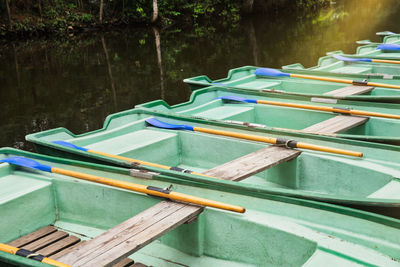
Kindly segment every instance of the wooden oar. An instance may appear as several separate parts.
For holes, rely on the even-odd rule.
[[[259,68],[255,70],[254,74],[259,76],[263,76],[280,77],[278,76],[293,77],[307,79],[318,80],[330,82],[334,82],[341,83],[351,84],[359,86],[369,86],[380,87],[396,89],[400,89],[400,86],[396,85],[387,84],[371,82],[342,79],[326,77],[313,76],[309,75],[295,74],[289,73],[285,73],[275,69],[265,68]]]
[[[357,115],[366,116],[379,117],[395,119],[400,119],[400,115],[389,114],[365,111],[348,109],[331,107],[319,106],[303,104],[289,103],[274,101],[250,99],[234,96],[222,96],[217,99],[250,103],[262,104],[280,106],[291,107],[311,110],[315,110],[329,112]]]
[[[400,61],[392,60],[384,60],[368,58],[354,58],[346,57],[339,55],[331,55],[335,58],[342,61],[353,62],[366,62],[381,63],[398,64],[400,64]]]
[[[64,141],[53,141],[53,143],[71,148],[72,148],[84,151],[91,153],[100,155],[108,157],[122,160],[133,163],[134,165],[138,165],[142,164],[143,165],[155,167],[163,169],[176,171],[186,173],[198,175],[213,178],[217,178],[200,173],[194,172],[190,170],[184,169],[177,167],[173,167],[155,163],[139,160],[130,158],[102,152],[97,151],[74,145],[74,144]]]
[[[219,130],[212,129],[208,128],[196,127],[188,125],[177,125],[163,122],[158,120],[154,118],[146,119],[146,122],[153,126],[160,128],[168,129],[181,130],[187,130],[207,133],[217,135],[227,136],[242,139],[261,142],[287,146],[285,147],[290,148],[300,148],[312,150],[332,153],[352,156],[357,157],[361,157],[364,155],[360,152],[345,150],[322,146],[315,145],[281,138],[274,138],[255,135],[245,134],[234,132]]]
[[[24,257],[29,258],[33,260],[45,263],[51,265],[61,267],[72,267],[72,266],[65,264],[36,253],[25,249],[18,248],[8,245],[1,243],[0,244],[0,251]]]
[[[5,162],[16,165],[48,172],[60,174],[97,183],[103,184],[115,187],[137,192],[159,197],[166,198],[177,201],[192,204],[211,207],[241,213],[245,213],[245,208],[216,201],[206,199],[172,191],[166,189],[127,182],[83,173],[54,167],[48,165],[44,165],[32,159],[24,157],[10,157],[0,161],[1,162]]]

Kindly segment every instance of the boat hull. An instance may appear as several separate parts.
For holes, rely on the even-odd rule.
[[[176,191],[246,206],[247,210],[245,214],[235,214],[208,208],[203,211],[194,222],[181,225],[129,257],[134,260],[151,266],[168,266],[170,262],[190,266],[248,266],[277,265],[294,266],[319,266],[320,262],[328,260],[335,265],[362,264],[384,266],[396,266],[399,260],[400,248],[397,242],[400,237],[400,221],[386,217],[342,207],[310,201],[274,196],[255,197],[185,185],[172,178],[145,180],[127,175],[126,169],[92,164],[51,157],[10,149],[1,149],[0,158],[11,156],[25,156],[49,165],[126,181],[163,187],[173,184]],[[0,166],[1,197],[0,208],[2,216],[7,215],[7,223],[0,224],[0,242],[6,243],[47,225],[53,225],[58,229],[79,237],[87,241],[160,202],[160,199],[71,178],[64,176],[17,168],[2,162]],[[0,253],[0,262],[12,262],[18,265],[29,264],[28,260],[18,256]],[[289,248],[294,253],[281,253]]]
[[[229,130],[240,133],[251,133],[263,136],[273,136],[276,132],[227,124],[220,122],[208,121],[143,110],[134,109],[109,116],[103,129],[76,136],[64,128],[45,131],[27,136],[27,140],[34,142],[39,152],[68,157],[84,157],[88,160],[102,161],[110,164],[123,166],[129,168],[133,165],[129,162],[58,145],[51,142],[58,140],[66,141],[98,151],[200,172],[210,169],[264,148],[267,144],[201,133],[160,129],[146,125],[145,119],[152,117],[176,124],[187,124],[216,129]],[[400,147],[339,139],[323,136],[312,136],[296,133],[281,133],[279,137],[333,147],[348,149],[364,153],[364,158],[354,158],[317,152],[304,151],[295,159],[268,169],[240,182],[236,182],[179,173],[181,179],[195,181],[212,186],[220,185],[225,187],[236,188],[237,192],[245,194],[248,185],[263,194],[272,194],[311,199],[328,202],[366,206],[386,206],[398,210],[400,201],[391,188],[396,188],[400,175]],[[141,168],[155,172],[166,173],[162,169],[140,165]]]

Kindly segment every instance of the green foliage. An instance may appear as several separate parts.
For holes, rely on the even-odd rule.
[[[12,4],[13,30],[15,32],[33,32],[38,31],[64,33],[70,33],[71,29],[77,29],[91,27],[99,23],[99,10],[100,0],[42,0],[40,8],[37,1],[21,1],[17,2],[10,1]],[[241,12],[246,0],[233,1],[229,0],[198,0],[194,1],[180,0],[164,0],[158,2],[160,22],[161,26],[166,26],[179,23],[180,24],[194,25],[196,35],[200,36],[204,36],[205,32],[210,31],[209,26],[216,23],[224,26],[235,27],[241,19]],[[153,13],[152,1],[146,0],[104,0],[104,5],[103,24],[110,24],[150,23]],[[307,10],[320,6],[324,3],[329,2],[329,0],[296,0],[294,5],[291,1],[275,2],[278,8],[282,7],[299,10]],[[8,22],[4,7],[0,7],[0,24],[8,25]]]

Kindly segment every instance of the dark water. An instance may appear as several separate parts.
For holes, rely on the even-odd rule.
[[[9,146],[31,150],[31,146],[24,141],[24,136],[29,133],[57,127],[65,127],[75,133],[81,133],[99,128],[108,114],[132,108],[137,104],[161,98],[172,104],[186,101],[190,95],[188,87],[181,82],[184,78],[205,74],[214,79],[225,77],[229,69],[246,65],[254,65],[274,67],[299,62],[308,67],[317,64],[318,58],[327,52],[340,49],[348,53],[354,53],[357,46],[354,41],[361,39],[381,40],[374,33],[378,31],[389,30],[400,33],[400,0],[348,0],[338,2],[330,7],[309,15],[289,14],[282,11],[242,20],[236,25],[225,26],[213,25],[180,28],[175,26],[159,31],[152,28],[129,28],[100,33],[86,33],[62,39],[42,39],[14,42],[4,42],[0,44],[0,103],[1,107],[0,120],[0,146]],[[160,49],[156,50],[158,40]]]

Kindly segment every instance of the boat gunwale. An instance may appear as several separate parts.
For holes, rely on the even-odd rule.
[[[230,193],[238,193],[249,197],[253,197],[303,206],[311,208],[315,208],[350,216],[357,218],[370,220],[391,227],[400,228],[400,219],[361,210],[338,205],[331,203],[326,203],[326,199],[322,202],[317,199],[307,199],[287,196],[279,194],[272,194],[254,185],[238,183],[233,181],[204,177],[203,176],[197,177],[184,173],[177,173],[173,171],[167,171],[171,173],[163,176],[163,174],[153,177],[154,180],[175,183],[189,186],[193,186]],[[78,160],[63,158],[24,151],[13,148],[6,147],[0,149],[0,154],[6,154],[17,155],[45,161],[47,161],[74,166],[93,169],[97,170],[108,171],[129,175],[129,170],[125,168],[96,163],[84,162]],[[355,205],[360,204],[358,201],[346,203],[346,204]],[[400,208],[400,204],[394,204],[387,207],[396,207]],[[380,203],[378,199],[375,203]],[[188,179],[181,179],[183,177]]]

